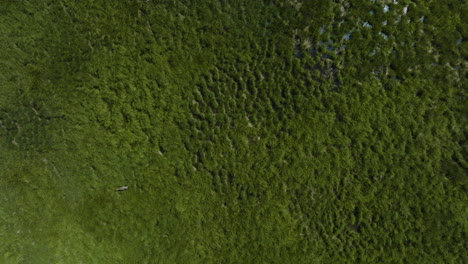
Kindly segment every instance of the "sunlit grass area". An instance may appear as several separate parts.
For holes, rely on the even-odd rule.
[[[243,1],[70,0],[12,1],[0,1],[0,263],[455,263],[466,263],[467,202],[466,88],[467,28],[462,18],[468,7],[463,1],[324,1]],[[115,191],[122,186],[129,186],[125,191]]]

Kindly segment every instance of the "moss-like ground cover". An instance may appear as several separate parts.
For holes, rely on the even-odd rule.
[[[468,7],[465,1],[348,1],[210,0],[202,1],[5,0],[0,3],[0,263],[467,263],[467,192],[467,35],[466,16]],[[115,192],[121,185],[129,185],[128,191]]]

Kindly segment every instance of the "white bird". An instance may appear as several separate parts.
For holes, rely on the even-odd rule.
[[[122,186],[122,187],[117,188],[116,191],[123,191],[128,189],[130,187],[126,186]]]

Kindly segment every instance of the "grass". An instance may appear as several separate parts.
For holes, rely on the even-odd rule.
[[[464,263],[467,225],[466,94],[466,28],[461,18],[468,5],[449,0],[441,9],[436,3],[400,1],[384,13],[384,2],[360,1],[341,5],[328,1],[139,1],[25,1],[0,2],[0,190],[0,260],[4,263]],[[130,186],[125,192],[114,192],[122,185]]]

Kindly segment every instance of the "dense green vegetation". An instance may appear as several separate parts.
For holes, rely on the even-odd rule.
[[[468,14],[468,5],[463,1],[384,1],[214,0],[198,1],[116,0],[4,1],[0,3],[0,263],[466,263],[468,220],[467,187],[467,39],[468,29],[462,15]],[[122,185],[129,185],[127,192],[114,191]]]

